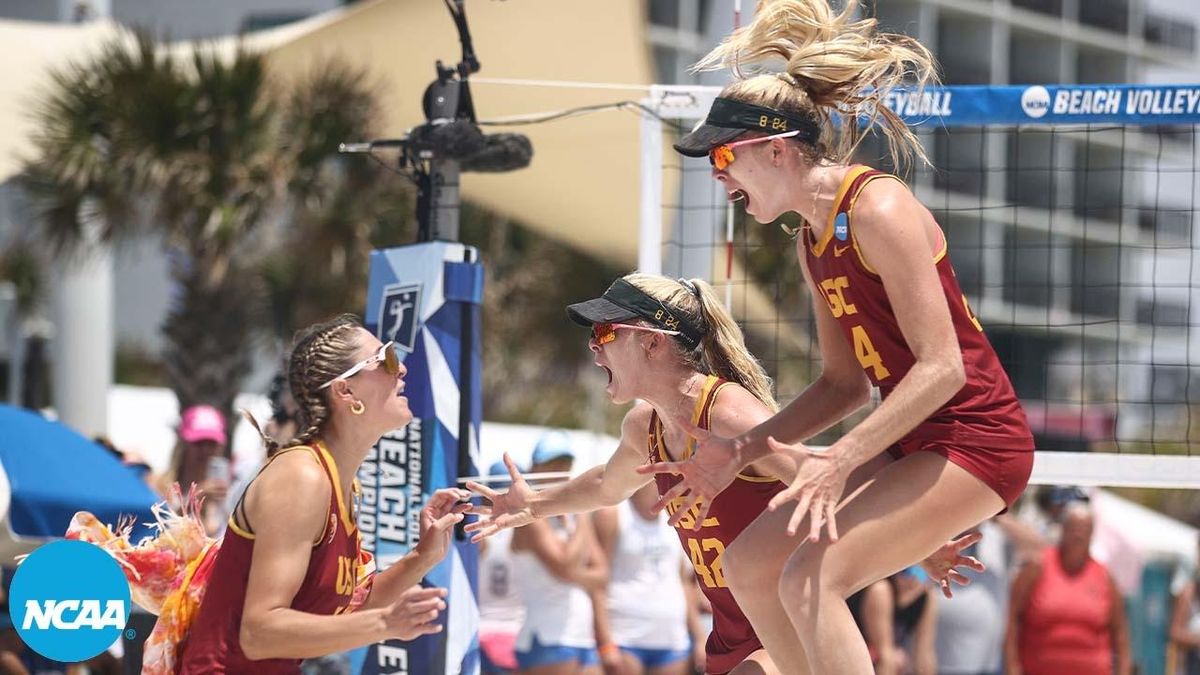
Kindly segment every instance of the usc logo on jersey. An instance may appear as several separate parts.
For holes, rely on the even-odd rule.
[[[699,504],[690,509],[682,516],[680,521],[674,527],[681,529],[693,529],[699,514]],[[684,497],[676,497],[668,503],[667,508],[668,514],[673,515],[680,510],[684,501]],[[702,524],[703,527],[712,527],[719,526],[719,522],[716,517],[710,516],[705,518]]]
[[[356,560],[352,558],[344,556],[338,556],[338,572],[335,589],[337,594],[345,596],[352,596],[354,592],[357,582],[358,565]]]

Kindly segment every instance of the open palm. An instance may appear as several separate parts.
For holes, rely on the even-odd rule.
[[[519,527],[534,521],[531,505],[537,493],[531,488],[522,476],[510,456],[506,453],[502,459],[509,471],[512,482],[510,488],[503,493],[471,480],[466,483],[467,488],[489,501],[491,505],[473,505],[467,513],[478,516],[478,521],[465,525],[464,530],[473,534],[471,541],[476,543],[504,529]]]
[[[689,459],[681,461],[665,461],[637,467],[637,472],[643,474],[657,474],[664,473],[678,475],[681,479],[659,499],[654,508],[659,511],[676,499],[686,498],[680,508],[676,509],[669,520],[669,524],[674,526],[694,508],[699,508],[695,519],[696,529],[702,524],[715,497],[733,482],[742,466],[739,460],[735,442],[731,439],[721,437],[681,419],[676,422],[696,440],[695,450]]]

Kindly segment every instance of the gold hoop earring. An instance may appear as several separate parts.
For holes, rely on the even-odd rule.
[[[355,400],[351,406],[350,410],[352,414],[357,415],[362,415],[365,411],[365,405],[360,401]]]

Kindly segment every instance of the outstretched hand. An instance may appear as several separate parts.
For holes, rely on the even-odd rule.
[[[839,539],[836,523],[835,514],[852,468],[839,455],[829,452],[816,452],[800,444],[793,445],[781,443],[773,438],[768,438],[768,443],[773,452],[791,456],[797,467],[797,471],[789,486],[774,496],[768,504],[768,509],[772,512],[791,500],[798,501],[787,526],[787,533],[794,536],[806,514],[810,519],[810,527],[807,539],[813,542],[819,541],[823,529],[827,530],[831,542]]]
[[[653,508],[656,513],[676,499],[687,497],[681,508],[675,510],[668,521],[671,526],[675,526],[694,508],[698,509],[694,527],[698,529],[705,519],[714,498],[733,482],[742,466],[738,444],[732,439],[721,437],[697,426],[685,418],[677,418],[674,422],[696,441],[695,451],[689,459],[678,461],[663,461],[637,467],[637,472],[644,475],[665,473],[680,476],[680,480],[660,498]]]
[[[482,484],[472,481],[466,483],[467,488],[491,503],[487,505],[470,505],[464,512],[480,517],[476,522],[468,523],[463,530],[473,534],[471,541],[476,543],[504,529],[519,527],[534,521],[531,505],[536,493],[528,484],[509,455],[505,452],[503,459],[511,478],[511,485],[507,491],[500,492]]]
[[[981,541],[982,533],[973,532],[946,543],[937,551],[921,562],[921,566],[933,581],[937,582],[946,598],[952,598],[951,581],[962,586],[968,585],[972,580],[956,568],[963,567],[979,572],[985,571],[985,565],[975,557],[963,555],[963,550]]]
[[[470,491],[458,488],[447,488],[436,490],[420,513],[419,540],[416,549],[419,554],[431,561],[440,561],[447,554],[453,535],[453,527],[462,520],[470,505],[463,502],[470,498]]]

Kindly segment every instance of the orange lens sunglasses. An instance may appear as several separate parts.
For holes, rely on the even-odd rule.
[[[787,132],[737,141],[720,145],[709,152],[710,164],[718,170],[724,170],[735,161],[734,147],[768,141],[775,139],[792,137],[800,134],[799,129]]]
[[[592,325],[592,335],[597,345],[603,345],[614,341],[617,337],[616,332],[619,328],[636,330],[659,333],[669,335],[681,335],[679,331],[668,330],[630,324],[614,323],[596,323]]]

